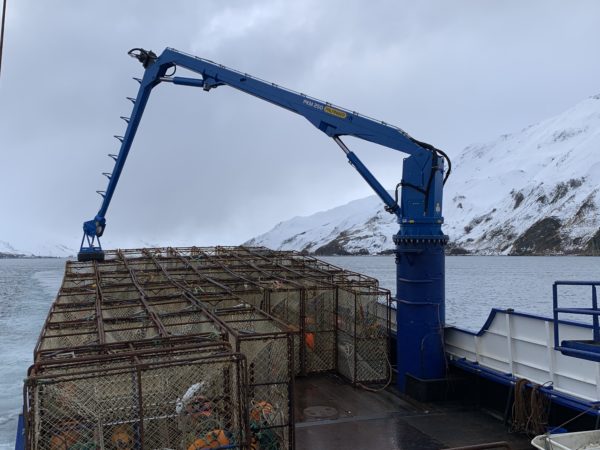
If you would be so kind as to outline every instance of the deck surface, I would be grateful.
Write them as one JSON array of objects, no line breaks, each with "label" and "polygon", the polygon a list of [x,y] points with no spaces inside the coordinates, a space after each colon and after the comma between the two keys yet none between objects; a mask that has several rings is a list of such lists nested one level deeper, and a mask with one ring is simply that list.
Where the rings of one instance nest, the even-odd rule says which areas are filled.
[{"label": "deck surface", "polygon": [[[501,441],[508,441],[513,449],[531,449],[530,439],[521,435],[509,434],[501,422],[482,411],[462,407],[424,404],[404,400],[388,391],[373,393],[360,389],[356,389],[332,375],[322,375],[295,379],[296,446],[297,450],[336,449],[378,449],[429,450]],[[339,417],[325,420],[316,420],[305,416],[304,409],[315,406],[329,406],[337,409]]]}]

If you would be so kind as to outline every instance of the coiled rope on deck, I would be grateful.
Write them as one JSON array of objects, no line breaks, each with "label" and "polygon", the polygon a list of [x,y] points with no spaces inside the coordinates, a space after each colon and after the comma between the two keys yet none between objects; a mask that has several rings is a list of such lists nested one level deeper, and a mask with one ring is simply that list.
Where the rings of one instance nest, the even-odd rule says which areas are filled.
[{"label": "coiled rope on deck", "polygon": [[549,399],[540,389],[546,386],[533,383],[526,379],[518,379],[515,384],[512,414],[511,431],[526,433],[532,435],[536,435],[545,433],[547,429],[550,403]]}]

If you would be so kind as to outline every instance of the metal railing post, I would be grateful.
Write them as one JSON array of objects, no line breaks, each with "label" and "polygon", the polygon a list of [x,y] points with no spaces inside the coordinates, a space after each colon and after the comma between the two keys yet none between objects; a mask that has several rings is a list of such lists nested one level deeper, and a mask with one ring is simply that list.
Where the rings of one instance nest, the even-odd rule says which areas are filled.
[{"label": "metal railing post", "polygon": [[553,285],[553,314],[554,340],[554,344],[555,348],[559,347],[559,340],[558,317],[558,304],[557,285],[556,281]]},{"label": "metal railing post", "polygon": [[[598,316],[599,315],[595,314],[592,316],[593,320],[593,338],[595,342],[600,341],[600,336],[599,321]],[[594,311],[598,310],[596,285],[592,283],[592,306]]]}]

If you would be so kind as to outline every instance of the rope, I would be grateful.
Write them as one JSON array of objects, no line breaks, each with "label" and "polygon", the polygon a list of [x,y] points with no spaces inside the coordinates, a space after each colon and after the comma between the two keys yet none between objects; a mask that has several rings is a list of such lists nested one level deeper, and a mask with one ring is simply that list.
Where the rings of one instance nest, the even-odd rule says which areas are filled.
[{"label": "rope", "polygon": [[[539,389],[546,386],[532,383],[526,379],[519,379],[515,384],[514,395],[514,399],[512,411],[512,416],[511,431],[516,432],[521,432],[532,435],[536,435],[543,434],[547,429],[550,402],[547,396]],[[531,384],[531,390],[527,387]]]},{"label": "rope", "polygon": [[531,430],[532,433],[536,435],[543,433],[548,429],[548,420],[550,405],[550,400],[544,393],[540,391],[541,385],[534,385],[531,391],[530,410],[531,412],[527,426],[527,429]]},{"label": "rope", "polygon": [[526,392],[525,387],[528,381],[525,379],[520,379],[515,383],[514,394],[514,399],[512,409],[512,414],[511,431],[524,431],[527,421],[527,411],[525,398],[526,396]]},{"label": "rope", "polygon": [[[539,385],[531,382],[525,379],[519,379],[515,384],[512,416],[511,431],[516,432],[522,432],[532,435],[545,435],[547,438],[551,431],[548,425],[548,420],[551,400],[548,395],[544,394],[541,389],[553,383],[549,382]],[[591,411],[600,409],[600,402],[595,402],[590,407],[552,429],[558,428],[562,428]],[[528,389],[528,385],[531,385],[531,389]]]},{"label": "rope", "polygon": [[[595,402],[594,404],[587,409],[583,411],[577,415],[561,424],[557,427],[552,427],[555,428],[562,428],[566,425],[572,422],[582,416],[593,410],[598,410],[599,406],[600,406],[599,402]],[[551,431],[547,431],[544,435],[549,435]]]},{"label": "rope", "polygon": [[0,72],[1,74],[2,60],[3,51],[4,37],[5,24],[6,12],[6,4],[7,0],[4,0],[3,3],[2,16],[2,20],[0,30]]},{"label": "rope", "polygon": [[391,384],[393,377],[393,371],[391,363],[387,353],[386,351],[385,357],[386,355],[386,359],[388,366],[389,372],[389,376],[387,381],[384,386],[377,388],[372,388],[361,383],[357,383],[356,385],[361,388],[367,391],[372,392],[379,392],[385,390]]}]

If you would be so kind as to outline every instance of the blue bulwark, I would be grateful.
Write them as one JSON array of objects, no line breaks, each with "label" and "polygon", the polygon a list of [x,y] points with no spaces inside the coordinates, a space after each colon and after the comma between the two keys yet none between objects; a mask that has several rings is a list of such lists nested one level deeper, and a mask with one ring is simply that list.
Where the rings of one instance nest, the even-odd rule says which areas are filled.
[{"label": "blue bulwark", "polygon": [[25,450],[25,435],[24,418],[22,414],[20,414],[18,418],[18,423],[16,437],[15,446],[15,450]]}]

